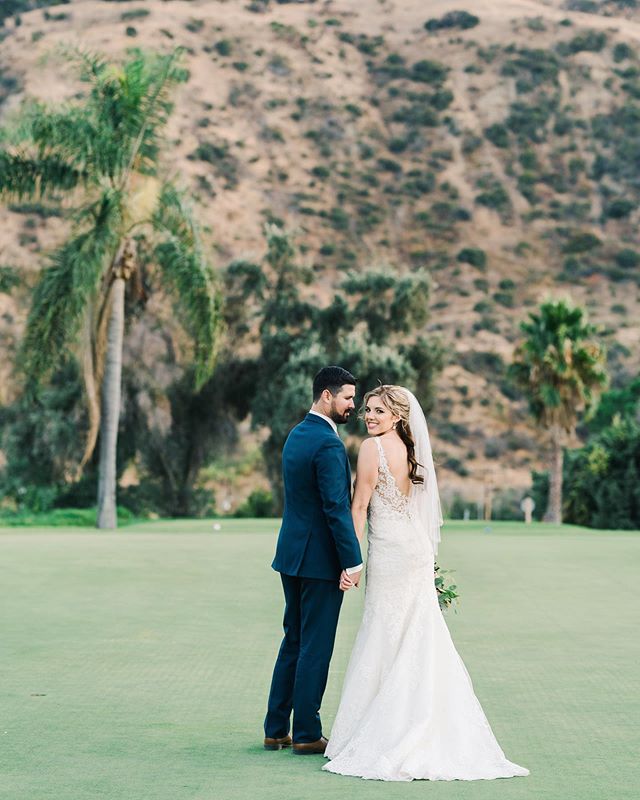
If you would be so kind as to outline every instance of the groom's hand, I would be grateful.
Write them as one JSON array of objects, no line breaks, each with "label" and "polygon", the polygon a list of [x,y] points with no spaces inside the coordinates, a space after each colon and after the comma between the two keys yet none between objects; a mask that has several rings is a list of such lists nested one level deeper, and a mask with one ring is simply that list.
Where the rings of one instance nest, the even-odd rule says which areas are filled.
[{"label": "groom's hand", "polygon": [[341,573],[339,583],[339,588],[344,592],[348,591],[353,585],[350,577],[344,569]]},{"label": "groom's hand", "polygon": [[355,573],[347,574],[346,570],[343,570],[340,577],[340,586],[341,590],[346,591],[354,586],[358,587],[362,573],[362,569]]}]

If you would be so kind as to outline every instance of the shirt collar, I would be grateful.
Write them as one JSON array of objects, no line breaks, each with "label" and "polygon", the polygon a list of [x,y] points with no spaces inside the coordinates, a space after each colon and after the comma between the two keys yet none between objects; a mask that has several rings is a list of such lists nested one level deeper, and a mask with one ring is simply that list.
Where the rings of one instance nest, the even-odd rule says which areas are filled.
[{"label": "shirt collar", "polygon": [[329,417],[316,411],[311,409],[308,413],[313,414],[321,418],[327,422],[333,429],[336,434],[338,434],[337,426],[335,422]]}]

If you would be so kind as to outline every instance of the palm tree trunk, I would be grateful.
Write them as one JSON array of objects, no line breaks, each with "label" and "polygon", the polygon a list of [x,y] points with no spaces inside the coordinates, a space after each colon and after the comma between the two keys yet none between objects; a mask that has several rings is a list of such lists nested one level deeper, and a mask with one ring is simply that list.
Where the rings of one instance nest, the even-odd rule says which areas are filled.
[{"label": "palm tree trunk", "polygon": [[110,312],[107,337],[107,348],[102,389],[102,399],[100,433],[100,444],[97,527],[103,529],[115,529],[117,525],[116,494],[116,463],[117,441],[121,400],[121,382],[124,321],[125,278],[118,275],[113,281],[110,292]]},{"label": "palm tree trunk", "polygon": [[563,468],[563,455],[562,436],[560,428],[555,426],[551,430],[551,463],[550,467],[548,507],[543,518],[544,521],[558,524],[562,524],[562,490]]}]

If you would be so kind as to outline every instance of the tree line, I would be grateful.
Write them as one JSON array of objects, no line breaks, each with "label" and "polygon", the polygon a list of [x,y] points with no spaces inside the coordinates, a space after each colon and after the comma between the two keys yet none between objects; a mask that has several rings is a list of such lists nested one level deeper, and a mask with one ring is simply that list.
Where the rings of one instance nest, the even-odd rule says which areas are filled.
[{"label": "tree line", "polygon": [[[370,267],[348,273],[324,298],[314,297],[314,272],[300,264],[292,235],[276,225],[265,225],[265,255],[260,261],[235,260],[217,273],[211,268],[189,200],[166,170],[164,132],[173,108],[172,93],[185,76],[178,51],[166,56],[133,52],[121,66],[91,53],[67,53],[87,91],[61,109],[30,101],[2,137],[0,191],[2,197],[65,203],[72,225],[68,238],[51,256],[33,292],[27,326],[15,365],[22,389],[19,399],[1,410],[3,467],[0,492],[17,505],[44,509],[62,505],[93,506],[97,501],[97,526],[116,527],[116,489],[126,468],[134,462],[139,480],[118,490],[119,500],[134,511],[186,516],[212,512],[211,499],[197,481],[202,468],[214,454],[234,446],[239,421],[251,416],[252,425],[269,429],[262,453],[273,491],[272,514],[281,511],[280,452],[291,424],[308,409],[308,377],[325,363],[344,363],[366,387],[379,380],[410,385],[428,412],[435,401],[435,379],[445,360],[444,343],[425,333],[430,286],[427,272]],[[535,422],[545,434],[551,454],[548,478],[536,477],[547,520],[605,524],[600,509],[631,484],[640,464],[635,405],[622,421],[618,414],[586,455],[562,456],[582,417],[593,413],[607,382],[604,348],[581,308],[550,299],[525,321],[509,376],[527,399]],[[596,507],[579,501],[578,476],[586,484],[606,474],[613,494]],[[601,455],[623,436],[628,469],[621,484],[613,459]],[[175,319],[164,319],[153,300],[162,295],[175,305]],[[628,520],[640,526],[636,491],[627,494]],[[156,347],[157,361],[148,364],[148,346]]]}]

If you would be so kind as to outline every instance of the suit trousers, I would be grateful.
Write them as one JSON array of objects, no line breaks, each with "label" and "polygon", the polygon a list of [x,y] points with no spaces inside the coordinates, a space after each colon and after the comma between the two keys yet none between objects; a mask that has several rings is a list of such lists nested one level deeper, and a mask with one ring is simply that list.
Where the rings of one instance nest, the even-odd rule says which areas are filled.
[{"label": "suit trousers", "polygon": [[265,736],[275,738],[285,737],[290,732],[290,718],[293,710],[293,741],[299,743],[317,741],[323,735],[319,711],[326,685],[330,660],[332,655],[340,609],[344,593],[339,588],[338,579],[331,581],[280,574],[285,598],[284,635],[274,669],[264,727]]}]

